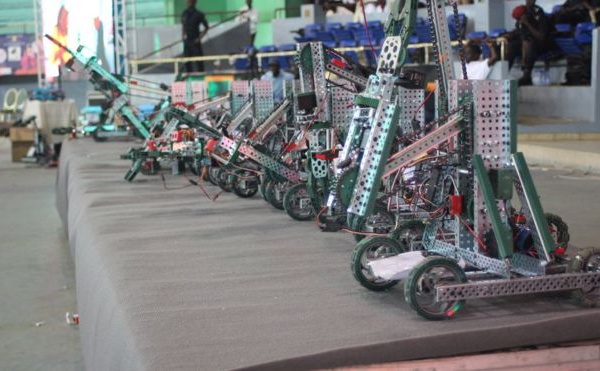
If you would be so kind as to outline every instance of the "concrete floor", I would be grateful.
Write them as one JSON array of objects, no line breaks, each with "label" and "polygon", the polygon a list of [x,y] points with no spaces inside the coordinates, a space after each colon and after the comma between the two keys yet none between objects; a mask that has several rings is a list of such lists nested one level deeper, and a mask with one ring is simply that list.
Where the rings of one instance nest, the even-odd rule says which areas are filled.
[{"label": "concrete floor", "polygon": [[11,164],[10,159],[10,145],[0,137],[0,352],[0,370],[54,370],[58,371],[83,370],[83,365],[78,330],[65,322],[66,311],[76,312],[74,265],[70,255],[67,238],[55,208],[54,186],[56,169],[27,168],[22,164]]},{"label": "concrete floor", "polygon": [[[65,234],[54,206],[55,169],[28,168],[24,165],[10,163],[10,145],[0,137],[0,228],[1,234],[0,246],[0,370],[83,370],[78,330],[65,323],[65,311],[76,311],[74,268]],[[600,177],[571,171],[539,168],[532,170],[545,210],[560,214],[569,225],[573,244],[577,246],[599,245],[597,228],[600,223]]]}]

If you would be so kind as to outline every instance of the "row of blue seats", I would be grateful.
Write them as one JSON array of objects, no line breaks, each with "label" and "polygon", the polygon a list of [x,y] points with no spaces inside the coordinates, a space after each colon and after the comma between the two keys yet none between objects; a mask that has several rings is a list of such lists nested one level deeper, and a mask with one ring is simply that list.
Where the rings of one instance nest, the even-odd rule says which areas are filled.
[{"label": "row of blue seats", "polygon": [[[344,25],[341,23],[334,22],[325,24],[310,24],[305,27],[303,36],[295,38],[296,42],[320,41],[325,42],[330,42],[335,41],[339,43],[343,41],[354,40],[359,43],[364,42],[367,38],[367,32],[364,24],[356,22],[349,22]],[[415,35],[419,36],[419,42],[427,42],[431,41],[430,28],[429,22],[423,18],[419,17],[416,22],[416,30]],[[368,21],[367,26],[372,40],[377,40],[378,44],[385,37],[383,25],[380,21]],[[451,15],[447,18],[450,38],[455,41],[459,36],[455,15]],[[463,33],[466,27],[467,22],[467,18],[465,14],[458,14],[458,25]]]},{"label": "row of blue seats", "polygon": [[[574,37],[561,37],[555,39],[558,46],[566,56],[581,53],[582,46],[591,44],[592,40],[592,32],[595,27],[594,23],[579,23],[573,30],[569,24],[557,24],[556,28],[559,34],[568,36],[572,33]],[[369,65],[375,65],[375,60],[369,48],[370,45],[366,37],[357,40],[336,38],[323,40],[319,40],[325,45],[332,48],[339,47],[368,47],[363,57]],[[497,38],[508,32],[503,28],[497,28],[487,33],[483,31],[472,32],[466,35],[467,40],[472,40],[477,39],[482,40],[488,37]],[[285,44],[277,46],[272,45],[260,47],[257,51],[263,53],[267,52],[286,51],[292,51],[296,49],[296,44]],[[285,69],[289,69],[293,61],[293,56],[282,56],[278,58],[280,65]],[[237,59],[235,63],[235,69],[242,70],[248,69],[249,65],[248,59]],[[409,40],[409,44],[431,41],[417,35],[412,35]],[[375,48],[379,49],[386,35],[380,38],[373,38],[372,43]],[[345,54],[355,61],[359,61],[359,54],[354,51],[350,51]],[[482,46],[483,57],[488,58],[490,51],[484,43]],[[263,58],[260,68],[264,69],[268,68],[269,58]]]}]

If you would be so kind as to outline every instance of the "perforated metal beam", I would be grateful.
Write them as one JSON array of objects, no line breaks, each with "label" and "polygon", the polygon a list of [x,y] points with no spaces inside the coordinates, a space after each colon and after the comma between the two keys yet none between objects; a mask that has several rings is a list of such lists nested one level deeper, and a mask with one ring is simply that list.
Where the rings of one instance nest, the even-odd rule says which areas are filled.
[{"label": "perforated metal beam", "polygon": [[580,289],[587,289],[600,287],[600,273],[572,273],[520,278],[494,280],[450,285],[436,286],[435,290],[436,302],[442,302],[459,300],[502,297],[538,293],[553,292]]}]

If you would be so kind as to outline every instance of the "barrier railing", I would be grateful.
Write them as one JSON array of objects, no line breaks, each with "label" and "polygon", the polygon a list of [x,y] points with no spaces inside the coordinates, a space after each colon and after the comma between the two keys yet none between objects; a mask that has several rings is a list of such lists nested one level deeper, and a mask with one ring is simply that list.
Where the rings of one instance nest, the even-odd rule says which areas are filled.
[{"label": "barrier railing", "polygon": [[[248,58],[248,54],[244,53],[237,53],[239,54],[215,55],[197,57],[175,58],[149,59],[130,60],[131,71],[134,73],[143,73],[159,65],[173,64],[173,69],[177,75],[180,71],[181,64],[192,62],[228,62],[232,67],[236,60]],[[263,65],[263,59],[267,58],[283,56],[292,56],[297,53],[294,51],[278,52],[260,52],[255,54],[259,66]],[[430,52],[433,45],[432,43],[409,44],[408,49],[425,49],[423,64],[430,64]],[[360,52],[371,51],[370,47],[364,47],[353,47],[335,48],[335,50],[342,53],[350,51]],[[495,41],[500,45],[500,55],[501,59],[505,59],[505,47],[506,43],[504,39],[500,38]],[[451,44],[456,47],[459,43],[455,41]],[[145,68],[142,66],[148,66]]]}]

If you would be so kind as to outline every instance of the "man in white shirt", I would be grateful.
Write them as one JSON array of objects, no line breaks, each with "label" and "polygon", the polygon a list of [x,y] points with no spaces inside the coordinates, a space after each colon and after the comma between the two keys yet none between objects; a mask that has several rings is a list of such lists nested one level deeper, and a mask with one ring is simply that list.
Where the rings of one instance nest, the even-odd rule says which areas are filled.
[{"label": "man in white shirt", "polygon": [[257,31],[258,21],[258,11],[252,8],[252,0],[246,0],[246,5],[242,6],[238,11],[238,15],[236,20],[241,23],[249,22],[251,40],[250,45],[254,45],[254,43]]},{"label": "man in white shirt", "polygon": [[465,54],[467,75],[468,79],[473,80],[483,80],[487,79],[491,71],[492,67],[499,59],[494,39],[486,39],[485,42],[490,50],[490,57],[484,60],[481,60],[482,49],[476,42],[472,41],[466,44],[463,49]]},{"label": "man in white shirt", "polygon": [[282,71],[279,63],[276,58],[272,58],[269,63],[270,70],[264,74],[260,79],[263,80],[272,81],[273,85],[273,93],[274,101],[276,104],[283,101],[284,95],[283,89],[284,81],[289,80],[293,80],[294,76],[288,72]]}]

